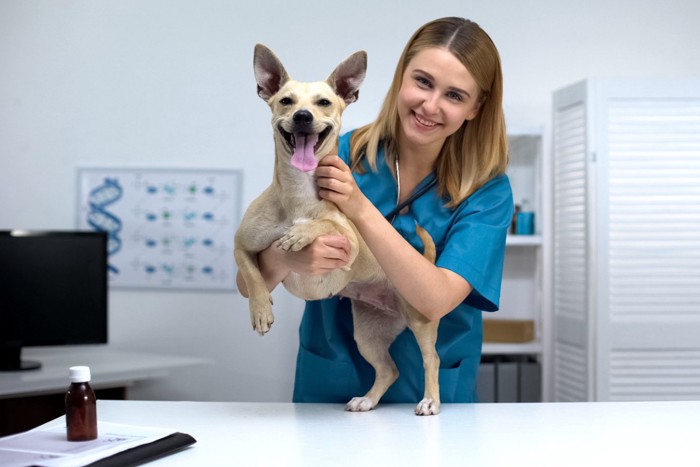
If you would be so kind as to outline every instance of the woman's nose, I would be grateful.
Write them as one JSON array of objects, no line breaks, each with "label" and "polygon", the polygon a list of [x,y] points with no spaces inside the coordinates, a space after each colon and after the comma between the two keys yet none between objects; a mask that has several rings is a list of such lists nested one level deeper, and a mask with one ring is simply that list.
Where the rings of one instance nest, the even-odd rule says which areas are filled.
[{"label": "woman's nose", "polygon": [[432,93],[428,94],[423,102],[423,106],[424,110],[427,115],[433,115],[438,113],[439,109],[439,100],[440,96],[436,93]]}]

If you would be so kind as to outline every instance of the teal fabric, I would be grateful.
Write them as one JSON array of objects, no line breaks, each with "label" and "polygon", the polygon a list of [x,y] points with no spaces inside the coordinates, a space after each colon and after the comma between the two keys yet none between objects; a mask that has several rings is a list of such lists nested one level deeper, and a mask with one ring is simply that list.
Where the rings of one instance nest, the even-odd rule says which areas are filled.
[{"label": "teal fabric", "polygon": [[[436,244],[438,266],[453,271],[466,279],[475,288],[464,302],[442,319],[439,326],[437,348],[440,359],[440,389],[442,402],[476,402],[476,377],[481,354],[482,336],[482,311],[494,311],[498,309],[505,251],[505,239],[513,214],[513,200],[508,178],[504,175],[491,180],[456,208],[446,208],[435,186],[415,201],[408,212],[395,218],[393,225],[413,246],[422,252],[422,244],[415,231],[416,223],[428,231]],[[293,400],[297,402],[346,402],[352,397],[364,395],[374,381],[374,370],[360,355],[354,342],[350,299],[332,298],[325,300],[307,302],[300,328],[300,340]],[[382,402],[415,403],[423,398],[424,378],[422,360],[414,336],[406,329],[391,346],[390,351],[400,371],[400,377],[382,398]],[[381,151],[377,157],[378,171],[355,175],[358,186],[384,215],[396,206],[397,186]],[[350,132],[339,139],[339,156],[348,163]]]}]

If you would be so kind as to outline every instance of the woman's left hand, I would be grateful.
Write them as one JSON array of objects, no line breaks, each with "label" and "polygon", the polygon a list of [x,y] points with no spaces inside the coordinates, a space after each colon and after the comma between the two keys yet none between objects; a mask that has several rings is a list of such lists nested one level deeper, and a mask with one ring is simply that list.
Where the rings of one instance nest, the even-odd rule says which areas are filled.
[{"label": "woman's left hand", "polygon": [[341,158],[336,155],[329,155],[321,159],[318,166],[315,171],[320,197],[336,204],[341,211],[349,218],[353,220],[358,217],[369,201],[362,193],[355,181],[350,168]]}]

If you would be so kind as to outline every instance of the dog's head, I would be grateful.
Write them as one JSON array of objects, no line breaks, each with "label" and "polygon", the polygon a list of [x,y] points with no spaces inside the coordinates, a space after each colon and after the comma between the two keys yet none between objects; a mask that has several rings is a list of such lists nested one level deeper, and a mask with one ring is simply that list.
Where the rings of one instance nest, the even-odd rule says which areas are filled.
[{"label": "dog's head", "polygon": [[304,172],[309,172],[315,169],[319,160],[335,148],[341,124],[341,114],[347,105],[357,100],[360,86],[365,76],[367,61],[366,52],[360,51],[353,54],[340,63],[325,81],[313,82],[299,82],[291,79],[280,61],[272,51],[263,45],[256,44],[254,56],[254,69],[257,86],[258,95],[268,103],[272,111],[272,122],[278,155],[282,152],[289,157],[292,166]]}]

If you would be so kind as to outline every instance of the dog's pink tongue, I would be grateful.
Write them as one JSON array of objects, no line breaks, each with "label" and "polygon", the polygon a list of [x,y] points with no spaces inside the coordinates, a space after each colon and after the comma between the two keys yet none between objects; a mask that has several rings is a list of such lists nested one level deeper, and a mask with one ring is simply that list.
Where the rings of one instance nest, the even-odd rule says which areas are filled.
[{"label": "dog's pink tongue", "polygon": [[295,134],[295,143],[296,147],[291,159],[291,165],[301,171],[306,172],[314,170],[318,164],[314,154],[314,146],[318,140],[318,135],[314,134],[309,135],[305,134]]}]

